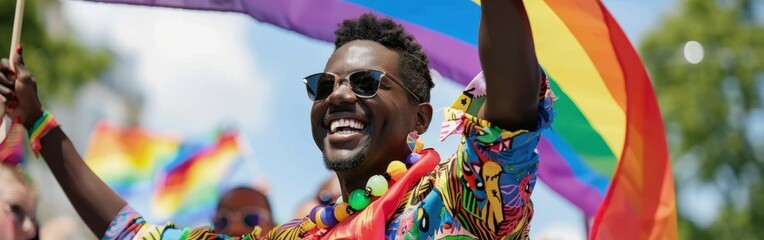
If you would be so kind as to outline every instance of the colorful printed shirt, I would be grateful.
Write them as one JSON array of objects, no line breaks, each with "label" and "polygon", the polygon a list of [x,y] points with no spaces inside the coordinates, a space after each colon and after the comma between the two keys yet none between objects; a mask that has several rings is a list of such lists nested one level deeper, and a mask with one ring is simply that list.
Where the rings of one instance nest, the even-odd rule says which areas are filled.
[{"label": "colorful printed shirt", "polygon": [[180,229],[171,224],[160,226],[147,224],[137,212],[127,205],[113,221],[103,239],[298,239],[307,236],[319,236],[323,239],[354,238],[375,239],[441,239],[527,239],[534,206],[530,199],[536,181],[539,159],[536,149],[542,131],[550,126],[554,116],[552,108],[552,96],[546,74],[543,78],[539,95],[538,127],[534,130],[505,131],[485,120],[476,117],[486,98],[484,77],[481,73],[467,87],[447,111],[440,136],[442,140],[451,135],[460,134],[462,138],[456,154],[441,163],[435,151],[426,150],[421,161],[413,165],[402,179],[392,185],[389,191],[366,208],[340,223],[331,230],[322,230],[316,234],[314,226],[308,219],[297,219],[277,227],[262,237],[258,226],[248,235],[234,238],[215,234],[210,228]]}]

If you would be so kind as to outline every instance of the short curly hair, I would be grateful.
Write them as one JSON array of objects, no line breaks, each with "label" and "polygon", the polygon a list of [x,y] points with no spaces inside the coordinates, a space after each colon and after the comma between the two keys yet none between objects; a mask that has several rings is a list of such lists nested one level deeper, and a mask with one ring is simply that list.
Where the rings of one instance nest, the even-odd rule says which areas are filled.
[{"label": "short curly hair", "polygon": [[[381,44],[386,47],[396,51],[400,56],[398,65],[400,77],[406,87],[416,94],[419,99],[423,102],[430,102],[430,91],[434,86],[429,69],[429,60],[426,54],[423,52],[420,44],[416,42],[412,35],[408,34],[401,25],[388,18],[378,18],[369,12],[356,19],[350,19],[343,21],[335,32],[335,50],[347,43],[356,40],[370,40]],[[415,101],[413,97],[409,97],[410,100]]]}]

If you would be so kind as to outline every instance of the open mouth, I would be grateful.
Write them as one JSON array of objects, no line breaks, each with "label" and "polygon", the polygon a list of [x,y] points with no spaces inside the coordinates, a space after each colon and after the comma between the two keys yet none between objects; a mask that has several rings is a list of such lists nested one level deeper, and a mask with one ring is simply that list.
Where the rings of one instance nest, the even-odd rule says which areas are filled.
[{"label": "open mouth", "polygon": [[342,118],[338,119],[330,120],[329,125],[330,134],[349,135],[356,133],[360,133],[366,126],[366,124],[358,120],[349,118]]}]

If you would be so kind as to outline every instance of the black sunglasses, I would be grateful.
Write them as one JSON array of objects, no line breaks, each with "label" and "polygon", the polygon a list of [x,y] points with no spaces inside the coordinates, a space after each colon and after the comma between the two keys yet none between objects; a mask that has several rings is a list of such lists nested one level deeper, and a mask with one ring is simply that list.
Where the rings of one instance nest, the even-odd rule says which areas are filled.
[{"label": "black sunglasses", "polygon": [[[260,221],[260,215],[253,212],[238,214],[234,214],[219,216],[215,217],[214,221],[214,225],[217,230],[225,229],[229,225],[230,221],[234,221],[239,220],[247,226],[253,228],[259,225]],[[238,217],[238,219],[231,216],[232,215]]]},{"label": "black sunglasses", "polygon": [[[379,70],[360,70],[348,74],[346,78],[351,89],[356,96],[363,98],[375,97],[381,83],[381,79],[386,76],[401,87],[414,98],[417,102],[421,102],[420,98],[391,75]],[[304,78],[303,81],[306,86],[308,96],[312,101],[325,100],[334,90],[337,83],[342,80],[338,75],[328,72],[323,72],[310,75]]]}]

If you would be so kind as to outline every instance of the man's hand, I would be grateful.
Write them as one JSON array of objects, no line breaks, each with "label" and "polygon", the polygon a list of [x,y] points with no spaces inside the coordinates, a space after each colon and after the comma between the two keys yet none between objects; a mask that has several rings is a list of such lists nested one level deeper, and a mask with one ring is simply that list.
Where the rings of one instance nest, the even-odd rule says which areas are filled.
[{"label": "man's hand", "polygon": [[0,101],[4,102],[7,114],[12,118],[17,120],[23,124],[27,129],[31,129],[35,123],[42,115],[44,111],[41,105],[37,92],[36,82],[32,75],[24,65],[21,53],[22,51],[20,47],[17,53],[16,61],[13,70],[8,59],[2,59],[0,62]]}]

